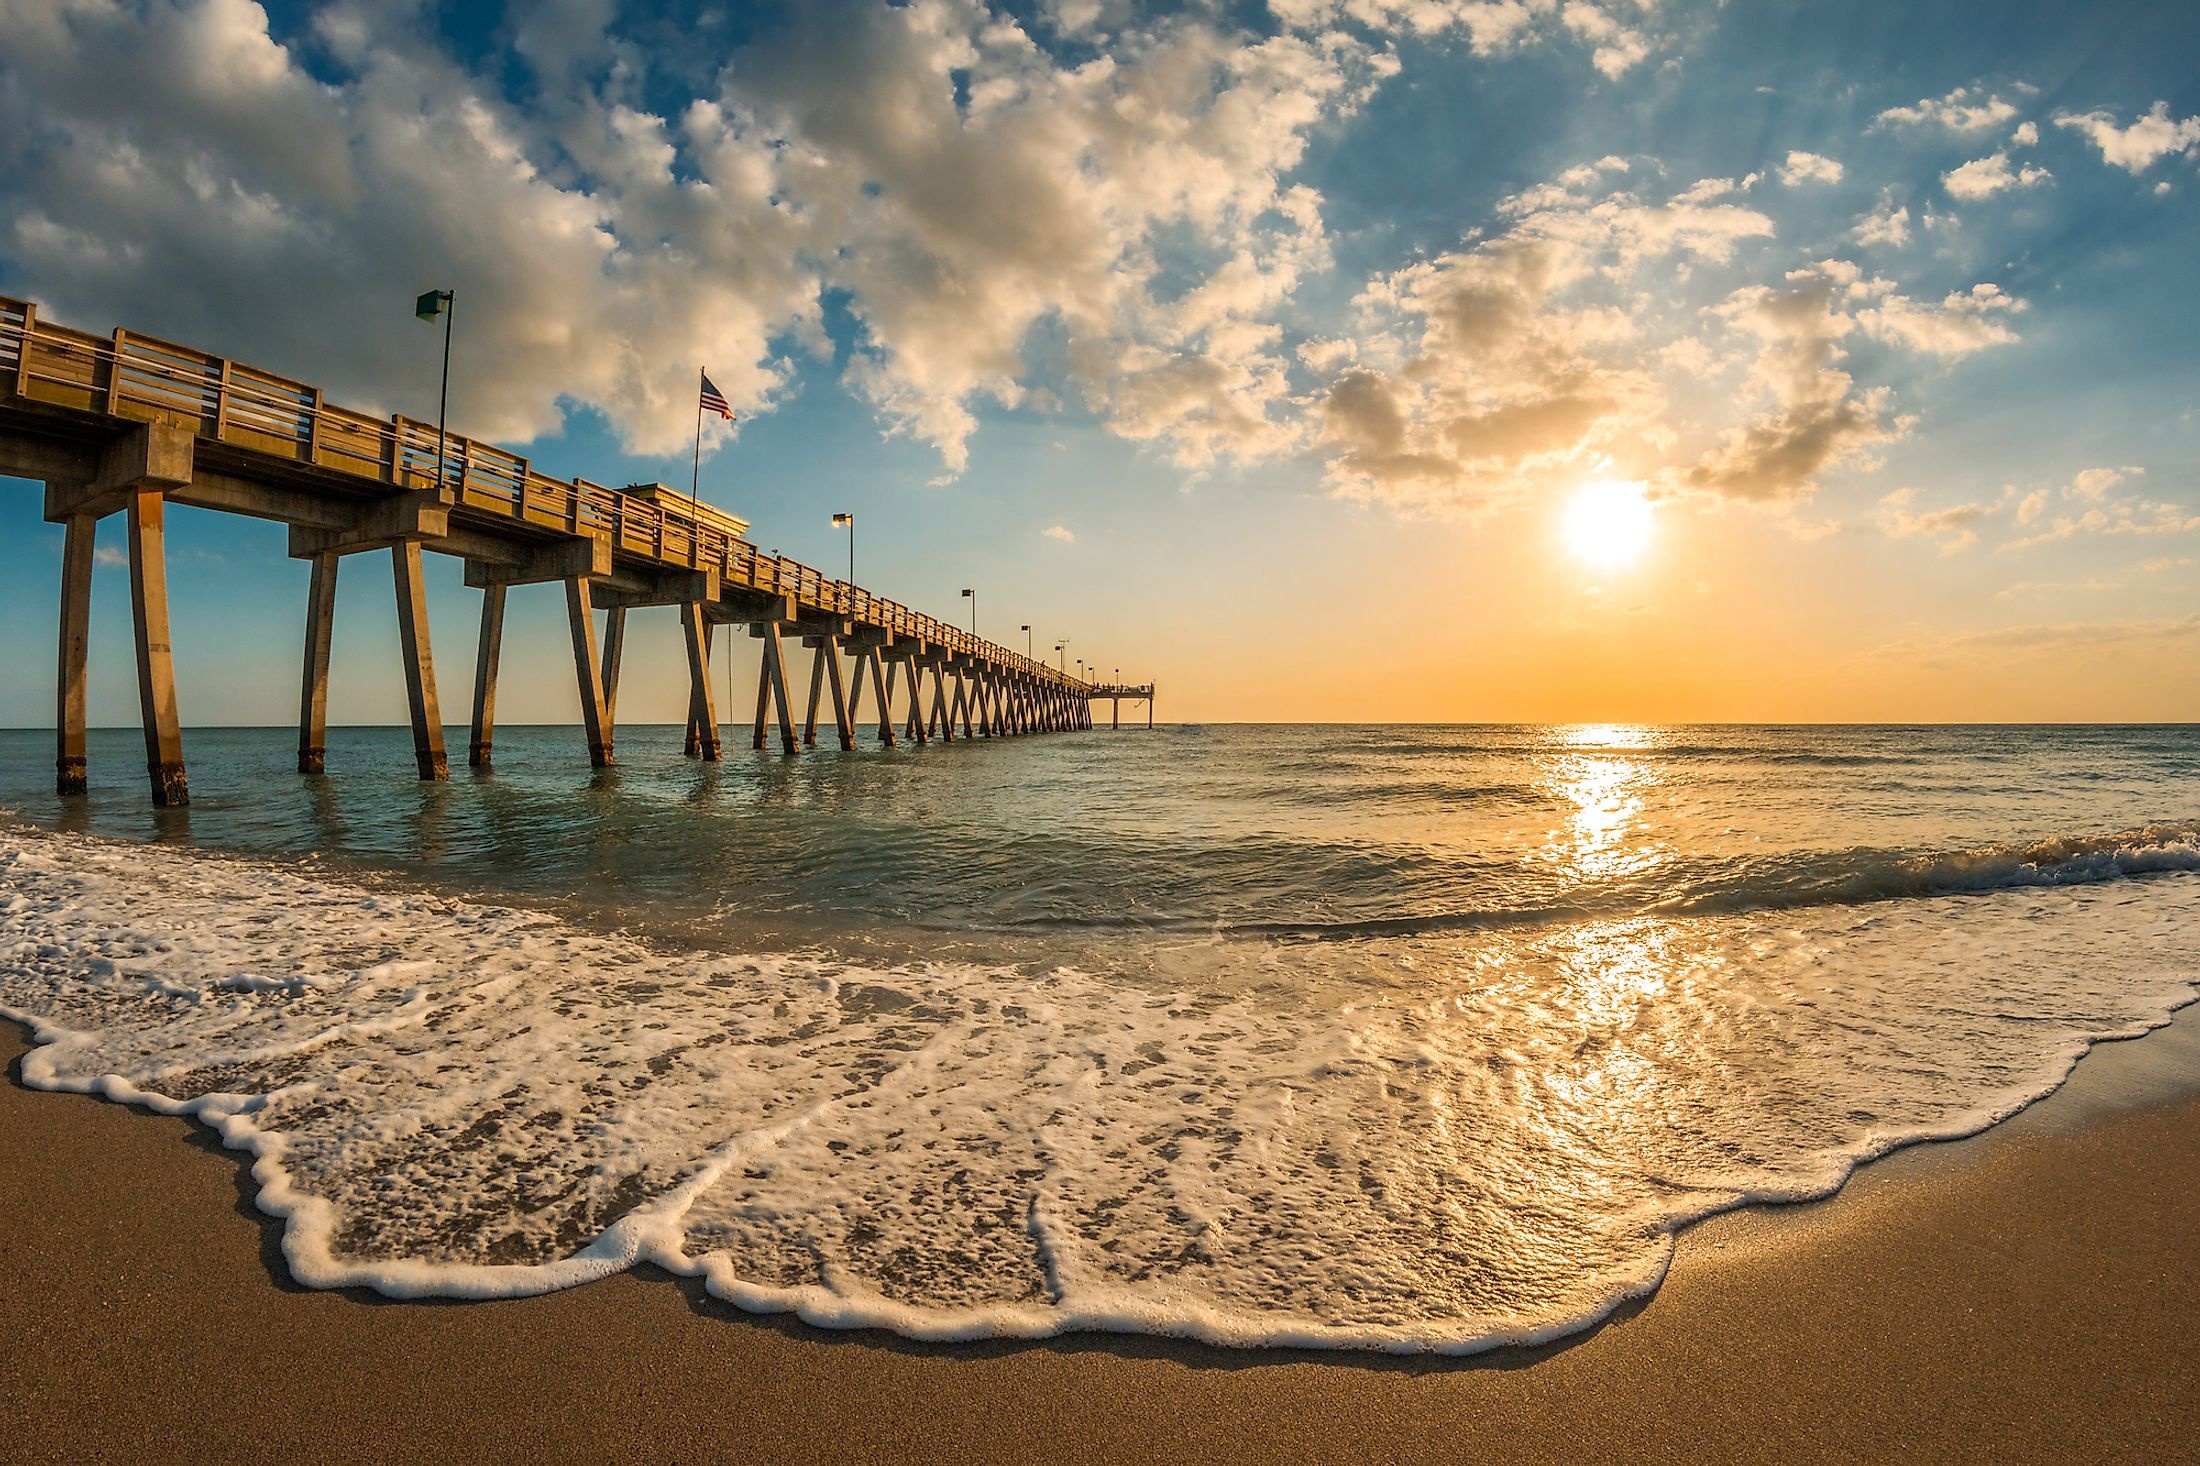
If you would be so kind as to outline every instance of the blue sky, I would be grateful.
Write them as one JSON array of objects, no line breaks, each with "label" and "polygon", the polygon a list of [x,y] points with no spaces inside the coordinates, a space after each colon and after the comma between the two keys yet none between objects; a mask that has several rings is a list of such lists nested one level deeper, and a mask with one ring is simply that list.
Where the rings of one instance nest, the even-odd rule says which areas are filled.
[{"label": "blue sky", "polygon": [[[743,409],[738,436],[709,444],[703,493],[751,519],[757,543],[838,568],[833,510],[859,514],[861,579],[942,615],[976,584],[982,628],[1163,682],[1168,713],[1195,718],[2101,718],[2189,716],[2200,687],[2200,434],[2191,246],[2200,178],[2200,14],[2172,5],[1687,5],[1675,0],[1316,0],[1160,9],[1111,3],[651,7],[594,0],[527,7],[80,3],[0,12],[0,288],[77,327],[146,329],[301,376],[370,409],[432,414],[437,340],[408,313],[419,289],[459,291],[453,421],[562,475],[685,482],[698,363]],[[285,722],[292,714],[305,577],[276,528],[177,510],[173,524],[177,655],[186,722]],[[49,720],[58,531],[41,524],[35,487],[0,489],[0,610],[27,652],[0,665],[0,723]],[[401,718],[386,566],[360,559],[340,579],[336,720]],[[556,595],[516,596],[502,703],[514,721],[576,716]],[[1568,552],[1568,506],[1606,480],[1640,491],[1654,530],[1619,563]],[[129,722],[135,705],[121,577],[105,571],[95,607],[93,720]],[[682,707],[670,613],[643,613],[621,715],[668,720]],[[434,560],[431,605],[446,707],[464,706],[476,599]]]}]

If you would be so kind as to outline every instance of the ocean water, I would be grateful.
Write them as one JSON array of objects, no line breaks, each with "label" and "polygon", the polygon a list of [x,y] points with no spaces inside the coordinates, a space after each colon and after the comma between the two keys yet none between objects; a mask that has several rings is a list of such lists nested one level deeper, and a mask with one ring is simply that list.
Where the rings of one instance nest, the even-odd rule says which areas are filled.
[{"label": "ocean water", "polygon": [[0,733],[0,1011],[34,1029],[25,1080],[198,1115],[244,1152],[300,1280],[408,1296],[500,1297],[579,1284],[647,1260],[747,1308],[940,1340],[1106,1328],[1219,1342],[1461,1352],[1575,1331],[1658,1283],[1681,1225],[1738,1203],[1825,1195],[1863,1161],[1912,1140],[1972,1133],[2052,1089],[2091,1042],[2161,1025],[2200,975],[2200,728],[1657,728],[1625,727],[1183,727],[694,764],[671,729],[622,729],[618,770],[591,774],[576,729],[501,729],[495,775],[419,785],[401,729],[333,730],[327,779],[294,775],[288,729],[189,734],[193,806],[151,810],[134,733],[95,733],[91,798],[54,799],[46,734]]}]

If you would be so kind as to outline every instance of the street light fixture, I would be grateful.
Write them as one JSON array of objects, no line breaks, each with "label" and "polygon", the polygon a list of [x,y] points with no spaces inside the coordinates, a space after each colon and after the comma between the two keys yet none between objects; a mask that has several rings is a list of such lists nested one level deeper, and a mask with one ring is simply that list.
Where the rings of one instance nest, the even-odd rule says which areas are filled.
[{"label": "street light fixture", "polygon": [[977,633],[977,606],[975,590],[971,588],[963,588],[961,592],[962,596],[971,601],[971,633],[975,637]]},{"label": "street light fixture", "polygon": [[849,532],[849,570],[848,581],[852,600],[856,582],[855,569],[855,515],[851,512],[837,512],[832,515],[832,525],[837,528],[845,527]]},{"label": "street light fixture", "polygon": [[1058,655],[1058,672],[1066,673],[1066,659],[1063,655],[1069,640],[1065,639],[1056,643],[1054,648]]},{"label": "street light fixture", "polygon": [[449,290],[431,290],[416,298],[416,318],[431,325],[439,315],[446,325],[439,407],[436,474],[436,486],[439,497],[444,490],[447,434],[447,412],[452,326],[455,315],[455,294]]},{"label": "street light fixture", "polygon": [[1027,661],[1032,660],[1032,625],[1024,624],[1019,627],[1027,636]]}]

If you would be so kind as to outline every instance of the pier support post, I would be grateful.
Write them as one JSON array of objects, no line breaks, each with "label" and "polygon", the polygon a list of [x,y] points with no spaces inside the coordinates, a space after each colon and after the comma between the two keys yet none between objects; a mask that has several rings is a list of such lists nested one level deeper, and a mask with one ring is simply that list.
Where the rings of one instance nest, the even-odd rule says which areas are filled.
[{"label": "pier support post", "polygon": [[854,729],[848,693],[841,664],[838,643],[835,638],[826,637],[822,647],[829,676],[839,745],[843,751],[851,751],[855,748]]},{"label": "pier support post", "polygon": [[931,664],[933,696],[930,723],[932,729],[944,742],[952,742],[955,736],[946,691],[946,666],[943,658],[934,660]]},{"label": "pier support post", "polygon": [[826,661],[833,656],[828,638],[819,637],[815,639],[815,652],[812,660],[806,709],[802,733],[803,747],[814,747],[816,743],[816,729],[826,673]]},{"label": "pier support post", "polygon": [[401,645],[419,778],[431,781],[447,780],[448,768],[434,672],[422,570],[422,549],[418,540],[406,539],[391,546]]},{"label": "pier support post", "polygon": [[765,747],[767,706],[776,706],[783,753],[790,756],[799,753],[800,744],[796,733],[786,676],[783,638],[778,621],[765,621],[752,626],[752,633],[763,640],[759,682],[758,704],[753,746],[760,750]]},{"label": "pier support post", "polygon": [[472,722],[469,746],[469,766],[483,770],[492,767],[495,699],[501,652],[501,636],[507,587],[500,582],[484,588],[477,656]]},{"label": "pier support post", "polygon": [[189,805],[170,641],[164,546],[164,498],[159,491],[141,490],[132,495],[127,509],[130,565],[141,710],[153,802],[161,808]]},{"label": "pier support post", "polygon": [[612,768],[615,763],[611,723],[604,704],[604,684],[600,670],[591,583],[587,578],[576,576],[566,580],[569,623],[585,734],[592,768]]},{"label": "pier support post", "polygon": [[91,515],[71,515],[66,524],[60,596],[56,736],[56,792],[65,797],[85,794],[88,775],[86,738],[88,637],[96,521]]},{"label": "pier support post", "polygon": [[896,739],[891,707],[878,650],[874,648],[869,650],[868,659],[873,689],[879,705],[879,735],[882,746],[891,747],[895,745]]},{"label": "pier support post", "polygon": [[925,660],[913,652],[901,663],[903,676],[908,688],[908,711],[903,723],[905,736],[922,746],[929,744],[930,737],[923,697]]},{"label": "pier support post", "polygon": [[710,670],[712,627],[705,618],[702,602],[690,602],[682,606],[682,619],[691,683],[690,707],[685,752],[709,762],[719,761],[722,753],[721,739],[710,683]]},{"label": "pier support post", "polygon": [[313,556],[311,563],[303,661],[297,767],[300,774],[317,775],[325,773],[328,686],[336,583],[340,557],[330,552]]},{"label": "pier support post", "polygon": [[605,744],[610,745],[615,739],[616,703],[623,657],[626,617],[626,609],[623,605],[610,607],[605,613],[606,623],[602,657],[602,692],[604,708]]},{"label": "pier support post", "polygon": [[1111,698],[1111,730],[1119,730],[1120,726],[1120,698]]}]

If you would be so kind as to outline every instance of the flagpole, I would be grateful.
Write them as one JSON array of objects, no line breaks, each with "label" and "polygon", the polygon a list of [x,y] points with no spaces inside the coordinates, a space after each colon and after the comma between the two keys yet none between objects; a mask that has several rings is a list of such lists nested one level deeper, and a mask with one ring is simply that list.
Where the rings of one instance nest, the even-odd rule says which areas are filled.
[{"label": "flagpole", "polygon": [[699,367],[698,405],[696,423],[693,474],[691,480],[691,499],[699,500],[699,477],[700,433],[703,415],[702,398],[702,383],[707,380],[707,369]]}]

